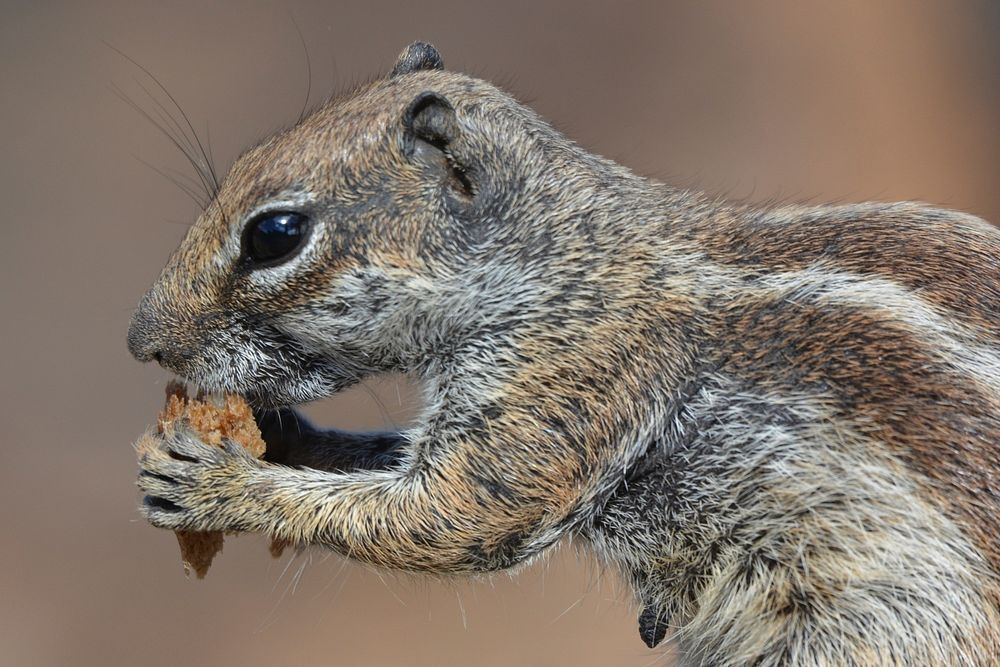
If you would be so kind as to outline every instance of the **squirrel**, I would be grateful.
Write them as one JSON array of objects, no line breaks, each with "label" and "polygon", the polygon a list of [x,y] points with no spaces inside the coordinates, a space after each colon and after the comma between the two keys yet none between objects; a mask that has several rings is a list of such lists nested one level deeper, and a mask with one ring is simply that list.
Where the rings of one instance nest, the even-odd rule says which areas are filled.
[{"label": "squirrel", "polygon": [[[438,573],[486,573],[524,564],[570,534],[628,581],[636,593],[640,637],[652,648],[671,631],[683,665],[997,665],[1000,650],[1000,231],[974,216],[914,203],[762,207],[733,203],[648,180],[573,143],[508,94],[482,80],[445,70],[437,49],[417,41],[402,52],[391,73],[327,104],[241,155],[133,315],[127,345],[138,361],[153,361],[207,390],[243,394],[258,411],[269,453],[259,462],[237,447],[209,448],[181,427],[139,458],[140,511],[155,526],[170,529],[259,531],[298,545],[320,545],[375,566]],[[291,406],[331,395],[376,373],[392,371],[422,379],[427,402],[415,426],[399,432],[368,434],[316,429]]]}]

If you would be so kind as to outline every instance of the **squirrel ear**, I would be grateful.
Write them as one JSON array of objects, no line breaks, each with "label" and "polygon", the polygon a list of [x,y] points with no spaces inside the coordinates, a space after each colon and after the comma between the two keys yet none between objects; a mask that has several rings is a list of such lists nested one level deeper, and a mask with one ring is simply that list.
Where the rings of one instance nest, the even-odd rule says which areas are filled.
[{"label": "squirrel ear", "polygon": [[440,53],[429,43],[417,41],[407,46],[398,57],[388,78],[393,78],[405,74],[422,70],[443,70],[444,66]]},{"label": "squirrel ear", "polygon": [[459,141],[461,132],[454,108],[448,100],[439,94],[431,91],[424,91],[413,99],[403,116],[403,152],[409,160],[423,164],[441,176],[444,183],[449,186],[449,191],[458,195],[458,201],[468,202],[475,195],[476,189],[470,177],[470,172],[455,154],[455,144]]},{"label": "squirrel ear", "polygon": [[419,139],[439,149],[443,150],[458,139],[460,131],[454,108],[448,100],[439,94],[431,91],[424,91],[417,95],[411,102],[403,116],[404,140],[404,151],[408,156],[412,155],[416,140]]}]

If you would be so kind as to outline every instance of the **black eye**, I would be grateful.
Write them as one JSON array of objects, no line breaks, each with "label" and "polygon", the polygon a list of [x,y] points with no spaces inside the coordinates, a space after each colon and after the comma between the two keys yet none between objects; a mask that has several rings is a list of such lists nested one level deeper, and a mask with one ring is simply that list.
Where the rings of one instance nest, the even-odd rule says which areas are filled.
[{"label": "black eye", "polygon": [[303,245],[309,227],[307,218],[303,215],[293,212],[270,212],[259,216],[248,223],[243,236],[243,253],[255,264],[272,265],[288,258]]}]

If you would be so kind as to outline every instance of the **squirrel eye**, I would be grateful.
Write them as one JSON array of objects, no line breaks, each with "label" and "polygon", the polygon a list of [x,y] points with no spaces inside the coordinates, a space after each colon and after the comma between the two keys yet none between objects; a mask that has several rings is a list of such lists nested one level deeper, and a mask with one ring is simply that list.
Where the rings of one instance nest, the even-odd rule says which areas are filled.
[{"label": "squirrel eye", "polygon": [[309,225],[306,216],[293,212],[269,212],[256,217],[248,223],[244,233],[243,243],[244,253],[254,265],[272,265],[289,258],[299,249],[305,240]]}]

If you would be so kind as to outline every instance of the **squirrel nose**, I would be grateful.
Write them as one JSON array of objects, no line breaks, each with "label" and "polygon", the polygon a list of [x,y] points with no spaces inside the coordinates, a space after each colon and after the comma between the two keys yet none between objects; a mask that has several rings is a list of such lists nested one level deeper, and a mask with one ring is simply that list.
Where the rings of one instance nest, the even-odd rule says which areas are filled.
[{"label": "squirrel nose", "polygon": [[143,326],[139,325],[134,320],[129,329],[127,340],[128,349],[135,359],[143,363],[151,361],[161,362],[162,354],[156,342],[145,334]]},{"label": "squirrel nose", "polygon": [[162,362],[161,339],[157,334],[161,328],[146,299],[143,299],[131,320],[127,337],[127,346],[134,358],[143,363],[153,361]]}]

